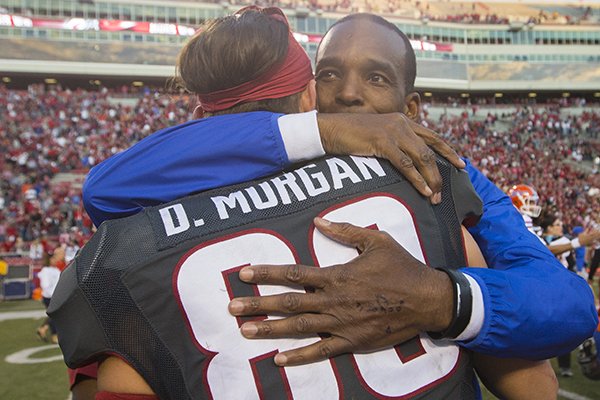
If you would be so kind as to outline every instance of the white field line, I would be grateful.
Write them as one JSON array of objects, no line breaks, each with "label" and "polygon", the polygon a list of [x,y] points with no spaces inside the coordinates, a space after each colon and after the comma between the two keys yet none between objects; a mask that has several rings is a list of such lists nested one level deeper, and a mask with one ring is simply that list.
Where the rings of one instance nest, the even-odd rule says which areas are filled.
[{"label": "white field line", "polygon": [[558,393],[560,397],[570,400],[592,400],[590,398],[567,391],[563,389],[559,389]]},{"label": "white field line", "polygon": [[27,311],[5,312],[0,312],[0,322],[2,321],[16,319],[27,319],[25,318],[37,319],[46,317],[46,312],[43,310],[34,310],[32,311]]}]

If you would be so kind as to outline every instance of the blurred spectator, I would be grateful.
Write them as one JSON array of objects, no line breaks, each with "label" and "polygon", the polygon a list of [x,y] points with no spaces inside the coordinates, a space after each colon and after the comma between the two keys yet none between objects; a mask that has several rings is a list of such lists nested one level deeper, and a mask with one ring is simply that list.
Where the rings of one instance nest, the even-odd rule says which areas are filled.
[{"label": "blurred spectator", "polygon": [[[38,278],[40,279],[40,287],[42,291],[42,301],[47,310],[54,291],[58,283],[61,271],[65,267],[64,258],[64,252],[59,249],[56,250],[50,259],[50,264],[44,266],[38,274]],[[37,334],[42,340],[47,341],[48,339],[48,331],[50,334],[50,341],[55,344],[58,344],[58,339],[55,326],[50,317],[47,317],[40,327],[37,328]]]},{"label": "blurred spectator", "polygon": [[[587,246],[582,246],[574,250],[575,261],[576,265],[576,273],[586,279],[588,278],[588,273],[585,267],[585,261]],[[573,228],[572,233],[572,237],[576,238],[582,233],[584,232],[584,228],[578,225]]]},{"label": "blurred spectator", "polygon": [[589,254],[590,266],[588,278],[588,282],[592,285],[594,283],[594,279],[599,265],[600,265],[600,244],[590,248]]},{"label": "blurred spectator", "polygon": [[[552,214],[543,216],[540,226],[543,230],[543,235],[549,247],[556,246],[566,245],[570,243],[570,240],[563,235],[563,224],[558,216]],[[571,369],[571,352],[570,352],[557,357],[559,372],[562,377],[572,377],[573,373]],[[572,269],[571,266],[574,262],[571,256],[571,250],[566,250],[559,253],[555,253],[556,256],[566,268]]]},{"label": "blurred spectator", "polygon": [[39,237],[36,237],[31,243],[29,249],[29,256],[32,261],[42,260],[42,259],[44,255],[44,247]]},{"label": "blurred spectator", "polygon": [[65,250],[65,257],[64,255],[65,263],[68,265],[75,257],[80,248],[80,246],[76,243],[76,239],[71,237],[70,237],[66,245]]}]

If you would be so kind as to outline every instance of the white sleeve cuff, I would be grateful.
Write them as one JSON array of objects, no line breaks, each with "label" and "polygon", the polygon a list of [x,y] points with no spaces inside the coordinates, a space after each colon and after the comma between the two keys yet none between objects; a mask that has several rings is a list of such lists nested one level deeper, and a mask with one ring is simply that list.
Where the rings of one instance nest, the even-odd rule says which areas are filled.
[{"label": "white sleeve cuff", "polygon": [[302,113],[285,115],[278,118],[278,125],[290,163],[294,163],[319,157],[326,154],[322,146],[317,120],[316,111]]},{"label": "white sleeve cuff", "polygon": [[472,293],[472,311],[470,320],[464,331],[457,337],[452,340],[461,341],[466,341],[472,339],[478,335],[483,325],[485,312],[481,289],[477,281],[467,274],[464,274],[470,285]]}]

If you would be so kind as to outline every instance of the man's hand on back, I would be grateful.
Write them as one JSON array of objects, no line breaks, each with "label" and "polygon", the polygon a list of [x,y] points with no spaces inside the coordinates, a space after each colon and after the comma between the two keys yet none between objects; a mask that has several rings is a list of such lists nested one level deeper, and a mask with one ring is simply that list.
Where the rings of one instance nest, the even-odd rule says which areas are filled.
[{"label": "man's hand on back", "polygon": [[234,315],[260,315],[283,312],[294,315],[281,319],[245,323],[241,329],[243,335],[248,338],[304,337],[311,334],[324,333],[331,335],[309,346],[277,354],[275,360],[278,365],[293,365],[309,363],[344,353],[371,351],[399,344],[425,331],[441,331],[447,328],[452,318],[453,296],[451,283],[446,274],[428,267],[414,258],[386,233],[357,227],[344,223],[331,223],[316,217],[315,224],[321,233],[341,243],[358,248],[362,253],[349,263],[322,268],[295,265],[285,266],[258,265],[244,268],[239,274],[243,281],[261,284],[297,285],[314,288],[314,293],[288,293],[270,296],[237,298],[230,303],[229,310]]},{"label": "man's hand on back", "polygon": [[350,154],[366,156],[375,156],[387,159],[411,182],[420,193],[429,198],[433,204],[441,203],[441,195],[442,179],[436,164],[434,150],[458,168],[464,168],[465,164],[451,147],[444,142],[435,132],[416,123],[401,113],[377,114],[327,114],[321,113],[317,116],[323,147],[328,154]]}]

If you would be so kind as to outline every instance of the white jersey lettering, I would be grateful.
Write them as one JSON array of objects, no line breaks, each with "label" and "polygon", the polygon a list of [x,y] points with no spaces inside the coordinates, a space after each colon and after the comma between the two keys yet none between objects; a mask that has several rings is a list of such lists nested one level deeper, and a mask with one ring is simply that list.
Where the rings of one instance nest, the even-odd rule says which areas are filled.
[{"label": "white jersey lettering", "polygon": [[211,199],[217,208],[219,216],[222,220],[229,218],[229,214],[226,207],[233,209],[239,204],[243,213],[248,213],[252,211],[247,200],[241,191],[231,193],[229,196],[219,196],[211,197]]},{"label": "white jersey lettering", "polygon": [[338,189],[343,188],[343,179],[350,179],[353,183],[357,183],[361,181],[357,174],[354,172],[346,162],[340,159],[335,158],[331,158],[326,160],[331,172],[333,183],[333,188]]},{"label": "white jersey lettering", "polygon": [[190,228],[190,224],[187,215],[184,208],[183,208],[182,204],[178,203],[174,205],[159,209],[159,211],[167,236],[169,236],[183,232]]},{"label": "white jersey lettering", "polygon": [[[305,169],[311,168],[315,168],[317,166],[314,164],[310,164],[295,171],[301,179],[307,190],[308,194],[312,197],[314,197],[318,195],[329,191],[331,188],[325,177],[323,173],[321,172],[314,173],[309,175]],[[318,182],[319,186],[315,187],[314,181]]]}]

